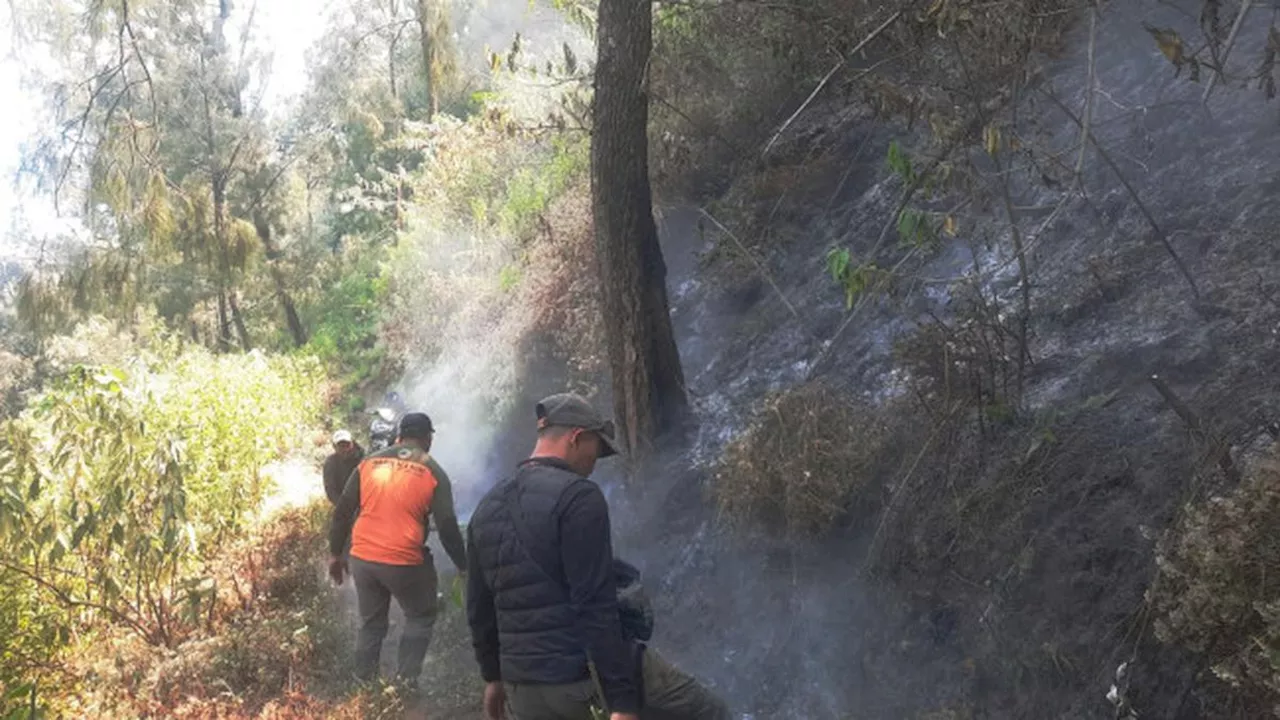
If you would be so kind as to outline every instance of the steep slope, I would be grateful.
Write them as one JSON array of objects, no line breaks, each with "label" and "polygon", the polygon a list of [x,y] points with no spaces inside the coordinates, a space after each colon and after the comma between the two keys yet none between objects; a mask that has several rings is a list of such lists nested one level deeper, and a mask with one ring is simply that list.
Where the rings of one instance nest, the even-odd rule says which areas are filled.
[{"label": "steep slope", "polygon": [[[1277,274],[1271,175],[1280,164],[1274,106],[1257,90],[1219,85],[1207,106],[1199,103],[1204,87],[1176,74],[1143,26],[1194,29],[1196,3],[1141,2],[1105,7],[1098,28],[1093,133],[1141,202],[1095,150],[1087,153],[1082,195],[1044,185],[1031,171],[1014,176],[1011,191],[1029,254],[1032,308],[1025,418],[982,439],[958,437],[952,453],[929,452],[918,472],[884,480],[899,508],[880,524],[882,544],[869,553],[870,527],[855,527],[826,542],[805,544],[784,537],[727,535],[700,502],[703,471],[647,480],[630,512],[624,551],[639,559],[663,592],[657,645],[761,717],[911,717],[933,711],[936,717],[1104,717],[1114,713],[1105,696],[1118,664],[1132,660],[1132,699],[1143,717],[1222,717],[1249,713],[1183,652],[1154,643],[1142,597],[1154,573],[1152,539],[1168,527],[1180,505],[1224,480],[1201,470],[1201,448],[1147,380],[1157,372],[1202,419],[1237,447],[1253,446],[1280,409]],[[694,208],[668,208],[663,228],[686,374],[705,420],[694,460],[710,460],[747,423],[764,393],[818,376],[853,394],[883,400],[911,387],[892,347],[934,320],[962,321],[962,283],[937,282],[971,272],[971,242],[984,270],[981,290],[1013,309],[1018,301],[1017,265],[1008,249],[1009,224],[994,193],[962,212],[959,239],[946,241],[932,259],[912,266],[899,297],[867,303],[847,324],[841,297],[823,271],[832,244],[869,254],[898,199],[898,180],[881,168],[892,138],[911,146],[917,133],[878,122],[866,110],[828,105],[811,107],[792,131],[790,189],[771,195],[770,243],[755,246],[765,270],[725,259],[731,242]],[[1025,142],[1075,159],[1082,128],[1043,93],[1030,91],[1010,111]],[[1045,64],[1037,86],[1080,114],[1088,75],[1088,26],[1076,29],[1063,56]],[[1267,28],[1250,22],[1233,49],[1242,64],[1262,53]],[[1148,212],[1188,268],[1202,296],[1197,300],[1146,217]],[[974,163],[989,183],[997,172],[975,149]]]}]

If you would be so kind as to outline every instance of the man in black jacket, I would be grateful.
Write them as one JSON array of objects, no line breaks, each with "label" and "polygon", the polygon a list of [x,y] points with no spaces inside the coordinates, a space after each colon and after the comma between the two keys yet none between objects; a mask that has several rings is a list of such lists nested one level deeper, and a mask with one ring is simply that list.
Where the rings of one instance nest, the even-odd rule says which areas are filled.
[{"label": "man in black jacket", "polygon": [[486,684],[484,706],[490,720],[501,720],[507,702],[516,720],[591,720],[593,705],[604,705],[614,720],[632,720],[644,716],[704,720],[729,720],[725,704],[692,679],[624,636],[620,619],[608,507],[600,488],[588,478],[598,459],[617,453],[612,427],[580,396],[559,393],[537,404],[539,439],[531,457],[519,465],[514,476],[500,483],[482,499],[468,527],[467,612],[478,662]]},{"label": "man in black jacket", "polygon": [[343,428],[333,434],[331,441],[334,452],[328,456],[324,462],[322,474],[325,493],[331,504],[336,505],[351,474],[363,459],[364,451],[354,440],[351,433]]}]

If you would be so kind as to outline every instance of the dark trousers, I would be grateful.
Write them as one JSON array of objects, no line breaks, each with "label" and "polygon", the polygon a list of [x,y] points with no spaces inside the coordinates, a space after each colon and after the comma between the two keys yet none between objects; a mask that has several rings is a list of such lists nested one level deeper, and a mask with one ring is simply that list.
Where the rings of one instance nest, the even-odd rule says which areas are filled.
[{"label": "dark trousers", "polygon": [[[645,649],[641,659],[644,697],[644,706],[640,713],[641,720],[731,720],[732,716],[724,701],[695,679],[664,660],[651,649]],[[506,684],[508,702],[511,715],[517,720],[592,720],[591,705],[599,705],[593,680],[585,680],[575,683],[555,685]]]},{"label": "dark trousers", "polygon": [[363,680],[372,680],[378,673],[380,651],[389,627],[388,616],[391,597],[395,598],[405,617],[405,626],[400,640],[398,654],[397,679],[411,685],[416,684],[431,638],[437,610],[437,576],[433,565],[429,560],[421,565],[404,566],[370,562],[351,556],[349,562],[350,573],[357,593],[358,609],[361,620],[356,649],[356,675]]}]

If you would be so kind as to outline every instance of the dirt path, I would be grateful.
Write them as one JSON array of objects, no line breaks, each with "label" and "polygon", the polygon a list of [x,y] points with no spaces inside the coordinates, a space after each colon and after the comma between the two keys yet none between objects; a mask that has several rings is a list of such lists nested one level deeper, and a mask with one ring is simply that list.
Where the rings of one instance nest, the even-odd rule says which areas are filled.
[{"label": "dirt path", "polygon": [[[482,683],[473,657],[463,609],[454,602],[451,591],[455,572],[433,533],[429,542],[439,575],[439,596],[440,610],[431,647],[428,653],[420,683],[422,698],[400,716],[405,720],[477,720],[482,717],[481,708]],[[291,508],[304,507],[324,497],[322,479],[316,462],[304,456],[291,456],[263,468],[263,475],[272,481],[273,488],[264,500],[260,511],[264,517]],[[404,622],[403,614],[393,601],[390,616],[390,628],[384,644],[381,660],[384,678],[393,675],[397,648]],[[345,615],[352,644],[358,625],[357,599],[353,584],[349,580],[333,590]]]}]

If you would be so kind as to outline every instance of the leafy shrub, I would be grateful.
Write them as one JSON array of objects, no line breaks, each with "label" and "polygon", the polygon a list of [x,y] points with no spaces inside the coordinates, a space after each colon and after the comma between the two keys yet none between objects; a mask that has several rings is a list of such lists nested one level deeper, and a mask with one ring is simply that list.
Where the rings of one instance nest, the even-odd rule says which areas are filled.
[{"label": "leafy shrub", "polygon": [[1147,593],[1158,639],[1179,645],[1206,656],[1215,675],[1269,710],[1280,704],[1280,582],[1280,533],[1280,459],[1273,455],[1252,468],[1236,489],[1188,508],[1180,523],[1157,545],[1158,576]]},{"label": "leafy shrub", "polygon": [[146,381],[156,389],[156,402],[147,416],[155,429],[182,439],[184,481],[195,529],[211,543],[221,543],[224,534],[239,533],[269,490],[258,471],[267,463],[303,443],[305,433],[318,418],[324,404],[319,364],[307,357],[266,356],[255,352],[244,355],[214,355],[200,349],[182,355],[169,367],[151,374]]},{"label": "leafy shrub", "polygon": [[[73,639],[84,643],[116,626],[152,645],[174,646],[213,619],[218,589],[205,563],[254,516],[266,489],[259,468],[298,442],[323,405],[315,362],[309,359],[267,358],[260,355],[214,356],[198,349],[152,367],[140,362],[129,370],[75,367],[36,398],[22,417],[0,424],[0,571],[15,592],[0,601],[0,622],[20,629],[24,640],[4,647],[4,655],[16,657],[27,679],[48,674],[61,647]],[[25,639],[29,633],[43,640],[42,655],[33,654]]]},{"label": "leafy shrub", "polygon": [[732,522],[759,521],[767,526],[801,534],[816,534],[828,531],[844,520],[857,518],[878,507],[882,484],[879,480],[881,454],[890,435],[879,410],[820,382],[812,382],[778,393],[768,398],[749,427],[729,445],[714,475],[711,492],[722,515]]},{"label": "leafy shrub", "polygon": [[229,718],[252,717],[306,718],[311,717],[359,717],[363,697],[341,702],[335,699],[351,685],[345,675],[350,637],[345,611],[327,586],[319,560],[323,555],[327,503],[320,501],[309,507],[286,511],[243,538],[215,562],[213,574],[223,588],[237,582],[235,597],[229,591],[218,605],[215,625],[169,650],[159,650],[122,637],[113,637],[71,662],[71,672],[83,681],[78,693],[59,699],[59,707],[71,716],[122,717],[144,716]]}]

